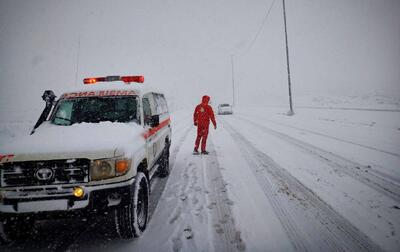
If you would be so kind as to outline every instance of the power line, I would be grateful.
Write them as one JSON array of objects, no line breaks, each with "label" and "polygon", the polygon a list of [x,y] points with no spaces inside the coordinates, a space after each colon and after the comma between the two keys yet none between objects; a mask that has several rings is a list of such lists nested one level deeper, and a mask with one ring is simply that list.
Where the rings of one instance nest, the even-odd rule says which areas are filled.
[{"label": "power line", "polygon": [[262,22],[256,34],[251,42],[244,52],[243,52],[239,55],[243,55],[247,53],[253,46],[261,32],[263,27],[265,24],[270,14],[274,4],[276,0],[273,0]]}]

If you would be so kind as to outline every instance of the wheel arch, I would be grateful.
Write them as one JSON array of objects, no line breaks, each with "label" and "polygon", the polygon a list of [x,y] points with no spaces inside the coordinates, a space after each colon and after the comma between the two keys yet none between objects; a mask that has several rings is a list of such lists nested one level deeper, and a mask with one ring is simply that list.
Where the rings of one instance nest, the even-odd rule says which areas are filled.
[{"label": "wheel arch", "polygon": [[146,158],[142,160],[139,164],[137,168],[137,173],[141,172],[145,174],[145,175],[149,182],[150,181],[148,167],[148,163]]}]

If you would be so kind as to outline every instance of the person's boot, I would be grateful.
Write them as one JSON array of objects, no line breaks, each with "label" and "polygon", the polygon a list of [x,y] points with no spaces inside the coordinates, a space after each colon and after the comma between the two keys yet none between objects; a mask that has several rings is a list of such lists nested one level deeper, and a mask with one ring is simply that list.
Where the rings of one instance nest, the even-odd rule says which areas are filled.
[{"label": "person's boot", "polygon": [[199,155],[199,151],[196,149],[194,149],[193,154],[195,155]]},{"label": "person's boot", "polygon": [[210,154],[209,153],[209,152],[205,150],[201,152],[201,154],[206,155]]}]

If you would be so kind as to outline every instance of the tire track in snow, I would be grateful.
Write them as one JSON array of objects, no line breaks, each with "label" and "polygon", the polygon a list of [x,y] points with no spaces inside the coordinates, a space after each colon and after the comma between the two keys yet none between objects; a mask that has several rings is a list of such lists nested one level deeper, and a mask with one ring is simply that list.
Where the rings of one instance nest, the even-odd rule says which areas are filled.
[{"label": "tire track in snow", "polygon": [[208,197],[210,204],[207,206],[212,212],[214,224],[213,226],[215,231],[222,240],[222,244],[217,242],[216,247],[216,251],[244,251],[246,247],[241,237],[241,232],[237,230],[233,216],[231,207],[234,203],[229,199],[227,191],[227,184],[223,179],[220,167],[212,140],[210,139],[208,143],[208,147],[211,151],[209,156],[201,156],[202,162],[202,168],[206,178],[207,186],[210,190]]},{"label": "tire track in snow", "polygon": [[[192,129],[191,123],[190,125],[189,123],[184,126],[180,128],[183,128],[181,129],[186,128],[186,129],[183,134],[180,138],[171,152],[170,159],[170,170],[172,173],[172,170],[175,166],[175,162],[177,155],[178,154],[183,143]],[[183,193],[185,192],[189,182],[189,177],[187,173],[188,173],[189,166],[186,166],[184,170],[183,179],[183,184],[180,185],[180,190],[176,196],[177,197],[182,197]],[[181,207],[177,206],[173,211],[171,215],[172,216],[169,220],[170,224],[174,223],[178,218],[181,213]],[[162,188],[161,192],[163,192],[166,185],[167,180],[164,180],[166,181],[162,184]]]},{"label": "tire track in snow", "polygon": [[338,107],[330,107],[306,106],[295,106],[298,108],[312,109],[329,110],[341,110],[360,111],[364,111],[383,112],[392,112],[399,113],[400,111],[400,109],[384,109],[364,108],[360,108]]},{"label": "tire track in snow", "polygon": [[372,188],[389,197],[400,204],[400,186],[395,184],[390,181],[373,174],[373,171],[369,168],[357,163],[340,156],[317,147],[305,142],[292,137],[255,122],[242,117],[237,117],[237,118],[253,125],[260,129],[280,138],[294,145],[298,148],[322,161],[323,163],[327,164],[333,168],[338,169],[353,178]]},{"label": "tire track in snow", "polygon": [[[259,183],[291,240],[296,250],[305,251],[319,251],[323,250],[334,251],[348,250],[346,251],[381,251],[382,249],[374,243],[369,238],[333,209],[313,192],[276,163],[268,156],[258,149],[242,135],[224,120],[221,120],[227,130],[243,152],[243,154]],[[295,200],[303,207],[303,213],[296,212],[296,209],[292,209],[289,202]],[[304,228],[309,228],[316,231],[311,234],[307,234],[299,225],[303,220],[307,226],[301,226]],[[299,217],[303,214],[303,219],[295,218],[295,216]]]},{"label": "tire track in snow", "polygon": [[[185,162],[185,166],[182,171],[182,177],[176,185],[175,196],[178,199],[172,213],[169,217],[168,222],[171,225],[173,234],[171,238],[172,251],[177,252],[182,250],[199,251],[196,241],[198,235],[192,227],[197,221],[202,222],[203,218],[202,213],[204,209],[198,207],[198,205],[201,189],[198,185],[199,183],[199,177],[197,173],[198,168],[195,162],[186,157],[184,160]],[[195,190],[195,188],[200,188],[200,190]],[[193,214],[198,218],[194,218]]]},{"label": "tire track in snow", "polygon": [[[211,151],[209,156],[201,155],[195,156],[191,155],[184,158],[185,167],[181,167],[182,171],[181,178],[175,185],[174,196],[178,199],[168,219],[168,224],[173,225],[171,240],[172,250],[176,252],[183,250],[200,251],[205,247],[199,247],[198,240],[202,237],[210,241],[207,250],[222,251],[245,251],[245,245],[241,238],[241,234],[236,228],[233,218],[231,206],[234,203],[228,198],[226,184],[222,177],[220,169],[212,142],[209,140],[208,146]],[[209,234],[203,233],[196,232],[202,229],[197,225],[208,226]]]},{"label": "tire track in snow", "polygon": [[[150,220],[158,204],[162,194],[164,190],[169,177],[169,176],[165,178],[161,178],[157,177],[153,179],[152,180],[151,185],[151,189],[149,205],[149,220]],[[176,157],[179,151],[182,144],[187,137],[192,128],[191,124],[187,123],[180,127],[179,132],[183,131],[183,133],[176,144],[174,142],[174,147],[171,152],[170,157],[170,172],[172,172],[173,167],[174,169]]]},{"label": "tire track in snow", "polygon": [[238,145],[240,150],[243,152],[243,156],[251,168],[252,171],[260,185],[272,207],[283,227],[290,239],[295,250],[300,251],[309,251],[311,246],[303,236],[299,226],[297,226],[290,213],[286,209],[282,207],[278,199],[275,195],[276,194],[272,187],[270,182],[265,178],[260,177],[260,174],[257,174],[258,168],[259,165],[250,157],[252,155],[250,151],[246,148],[244,148],[245,145],[240,142],[237,133],[234,132],[232,127],[226,123],[225,119],[220,119],[231,136]]},{"label": "tire track in snow", "polygon": [[186,128],[186,129],[181,137],[176,144],[176,145],[172,151],[170,157],[170,166],[172,169],[175,165],[175,163],[176,157],[180,149],[180,148],[187,137],[192,128],[192,124],[191,123],[187,123],[186,125],[181,128]]},{"label": "tire track in snow", "polygon": [[[293,126],[278,122],[264,118],[262,119],[271,123],[275,124],[294,129],[306,132],[311,134],[316,135],[335,140],[341,142],[354,145],[368,149],[387,154],[392,156],[399,157],[400,157],[400,154],[384,150],[370,146],[343,139],[325,134],[310,130]],[[244,118],[243,114],[241,117]]]}]

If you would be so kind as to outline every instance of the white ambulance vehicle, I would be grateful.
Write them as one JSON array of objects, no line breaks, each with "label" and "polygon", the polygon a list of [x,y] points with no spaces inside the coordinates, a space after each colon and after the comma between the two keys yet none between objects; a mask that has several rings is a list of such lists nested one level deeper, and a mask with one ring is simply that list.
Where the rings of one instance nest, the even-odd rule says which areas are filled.
[{"label": "white ambulance vehicle", "polygon": [[123,238],[127,239],[139,236],[146,228],[148,217],[150,182],[155,174],[165,178],[169,173],[169,151],[171,143],[171,127],[167,104],[164,95],[146,87],[143,76],[109,76],[84,79],[84,85],[81,89],[65,93],[56,101],[53,91],[46,91],[42,97],[46,102],[46,107],[30,135],[18,138],[13,142],[0,147],[0,236],[3,243],[17,238],[22,234],[28,232],[37,219],[71,216],[82,218],[100,213],[112,213],[115,218],[115,231]]}]

